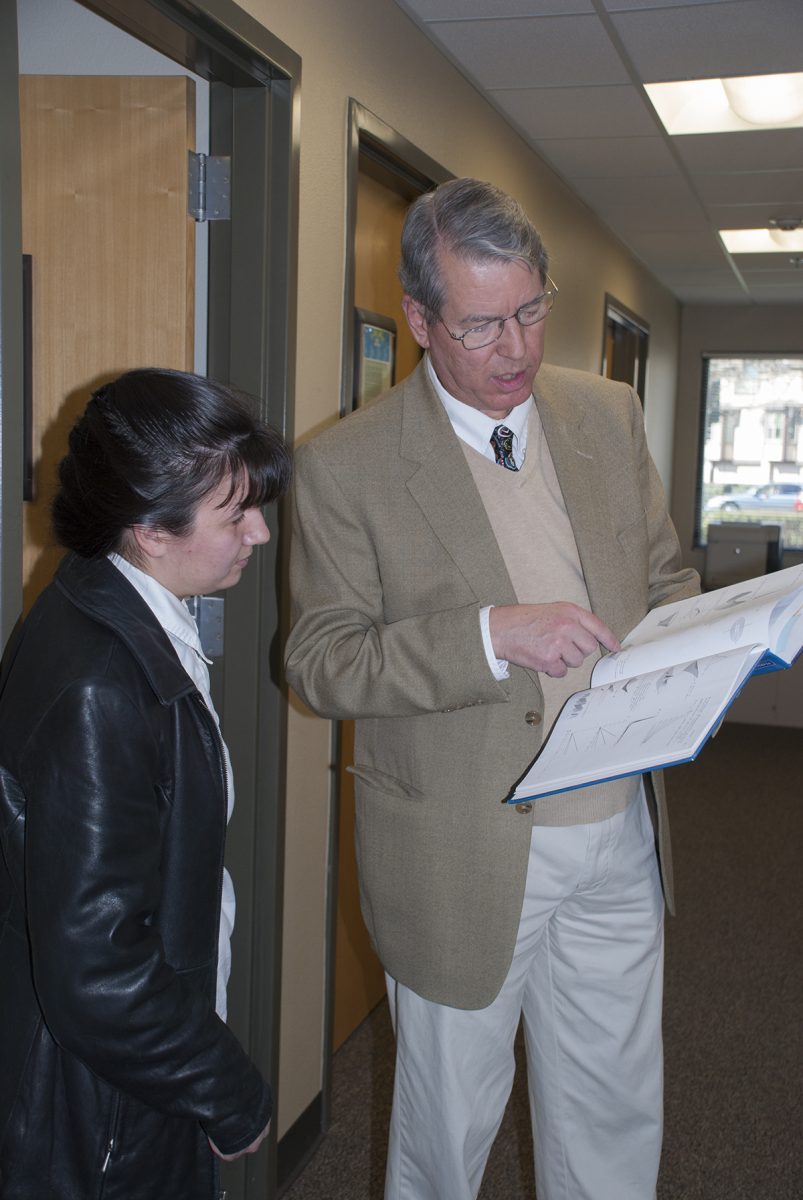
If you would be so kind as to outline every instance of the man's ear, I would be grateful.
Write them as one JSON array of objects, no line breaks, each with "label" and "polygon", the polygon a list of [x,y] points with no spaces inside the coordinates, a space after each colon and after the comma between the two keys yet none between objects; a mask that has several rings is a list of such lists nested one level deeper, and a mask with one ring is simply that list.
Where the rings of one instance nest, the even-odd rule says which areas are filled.
[{"label": "man's ear", "polygon": [[170,535],[158,527],[139,524],[130,527],[130,532],[135,544],[137,551],[146,561],[163,557],[166,552]]},{"label": "man's ear", "polygon": [[424,349],[428,349],[430,344],[427,320],[422,305],[406,293],[402,299],[402,307],[412,334],[417,343]]}]

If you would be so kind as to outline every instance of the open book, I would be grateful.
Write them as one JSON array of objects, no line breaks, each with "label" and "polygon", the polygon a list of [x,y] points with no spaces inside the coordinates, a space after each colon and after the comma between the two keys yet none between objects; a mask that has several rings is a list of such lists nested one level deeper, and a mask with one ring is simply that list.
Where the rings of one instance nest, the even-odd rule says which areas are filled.
[{"label": "open book", "polygon": [[797,566],[654,609],[623,640],[621,651],[602,657],[593,670],[590,689],[573,694],[564,706],[539,754],[507,800],[511,803],[692,760],[719,725],[727,709],[752,674],[791,666],[803,646],[803,565]]}]

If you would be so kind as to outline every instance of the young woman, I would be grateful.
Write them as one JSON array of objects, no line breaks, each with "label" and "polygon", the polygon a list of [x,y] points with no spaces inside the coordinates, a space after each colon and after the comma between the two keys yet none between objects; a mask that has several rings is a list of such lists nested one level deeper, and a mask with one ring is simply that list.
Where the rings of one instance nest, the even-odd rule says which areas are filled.
[{"label": "young woman", "polygon": [[223,865],[225,830],[233,799],[229,762],[209,693],[207,664],[184,597],[234,586],[268,532],[260,508],[284,493],[291,473],[288,450],[232,390],[203,378],[164,370],[137,370],[97,390],[71,434],[53,510],[54,533],[69,552],[7,653],[0,696],[0,1193],[5,1200],[208,1200],[217,1198],[217,1160],[255,1151],[267,1132],[272,1108],[269,1087],[224,1022],[233,893]]}]

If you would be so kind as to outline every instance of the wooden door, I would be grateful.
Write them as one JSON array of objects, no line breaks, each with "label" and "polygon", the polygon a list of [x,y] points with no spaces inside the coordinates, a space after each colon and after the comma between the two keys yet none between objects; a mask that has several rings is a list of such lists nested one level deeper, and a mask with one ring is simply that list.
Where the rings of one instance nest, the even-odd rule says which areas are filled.
[{"label": "wooden door", "polygon": [[[336,931],[335,988],[333,1027],[333,1049],[337,1049],[384,995],[384,976],[382,968],[372,949],[360,913],[354,839],[354,780],[345,768],[353,762],[354,727],[352,722],[343,722],[340,729],[339,830],[338,906]],[[420,350],[410,332],[401,307],[402,291],[397,275],[401,229],[410,200],[360,170],[358,175],[357,218],[355,240],[355,306],[395,318],[397,328],[396,382],[410,373],[420,359]]]},{"label": "wooden door", "polygon": [[195,144],[194,82],[185,77],[24,76],[20,78],[23,253],[32,259],[32,362],[34,499],[23,505],[23,583],[26,610],[51,577],[61,555],[49,532],[49,510],[57,463],[65,452],[69,430],[95,387],[129,368],[146,365],[193,369],[194,223],[187,213],[187,153]]}]

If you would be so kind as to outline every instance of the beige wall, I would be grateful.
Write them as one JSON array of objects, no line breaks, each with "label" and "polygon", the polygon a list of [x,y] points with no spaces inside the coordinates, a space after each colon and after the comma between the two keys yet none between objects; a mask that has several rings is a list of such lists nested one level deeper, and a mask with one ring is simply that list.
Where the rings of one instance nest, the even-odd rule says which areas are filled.
[{"label": "beige wall", "polygon": [[[300,438],[336,419],[340,382],[340,357],[344,277],[347,107],[351,96],[452,173],[489,179],[516,195],[538,224],[549,248],[561,296],[548,323],[547,360],[599,372],[602,341],[604,294],[607,290],[652,325],[646,415],[651,445],[664,480],[669,480],[679,317],[678,305],[621,247],[390,0],[240,0],[242,6],[302,58],[298,326],[295,426]],[[290,713],[281,1061],[278,1127],[280,1137],[314,1098],[321,1086],[322,1052],[326,840],[331,777],[329,726],[294,706]]]},{"label": "beige wall", "polygon": [[[803,353],[803,306],[712,306],[685,306],[682,311],[672,480],[673,514],[686,561],[702,570],[704,552],[693,549],[695,489],[699,449],[700,400],[703,354]],[[786,565],[801,559],[803,555],[787,555]]]}]

